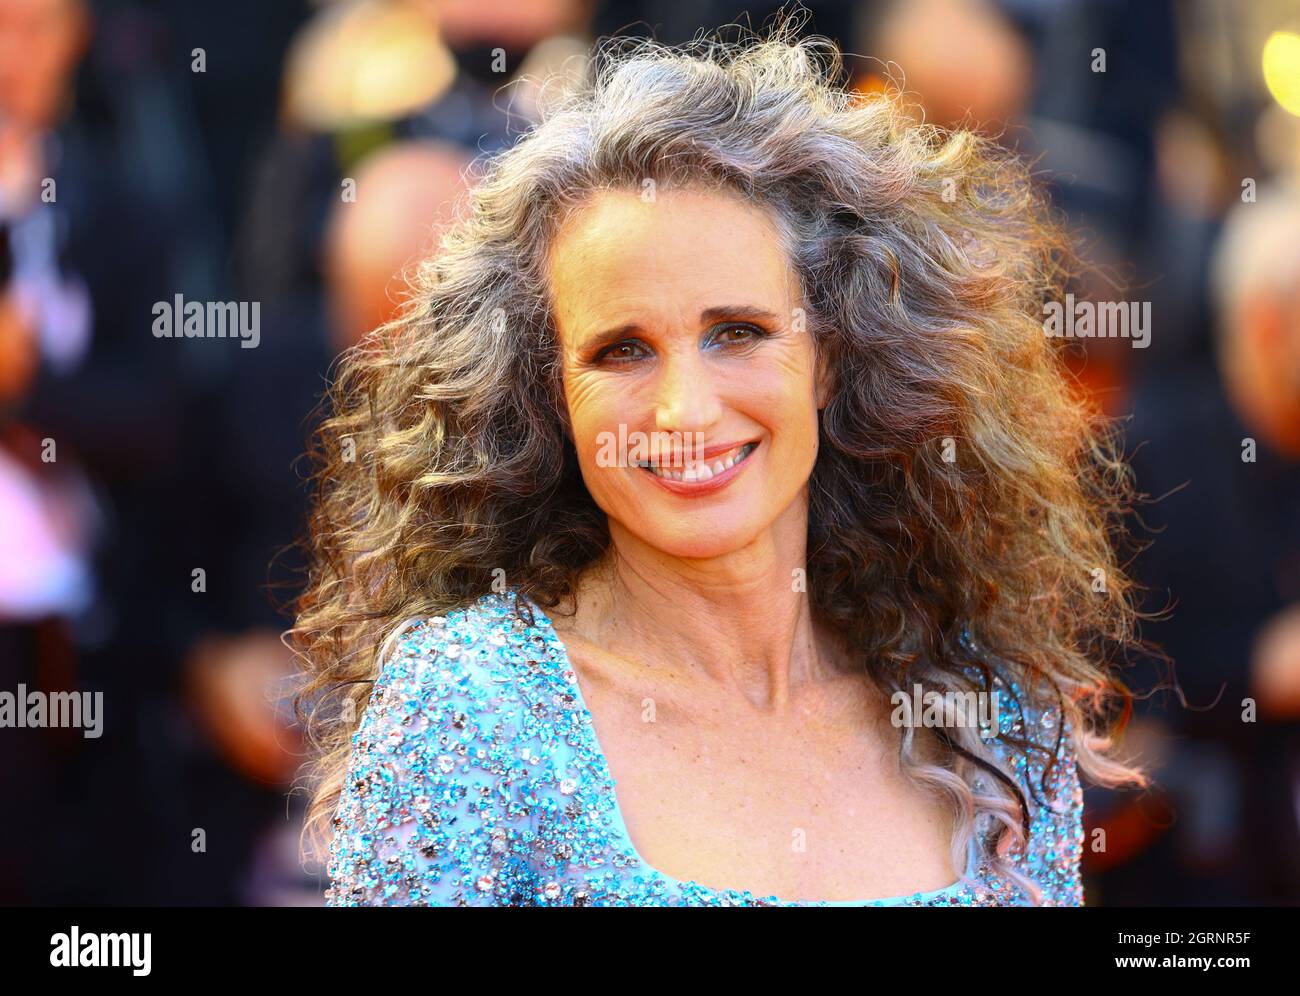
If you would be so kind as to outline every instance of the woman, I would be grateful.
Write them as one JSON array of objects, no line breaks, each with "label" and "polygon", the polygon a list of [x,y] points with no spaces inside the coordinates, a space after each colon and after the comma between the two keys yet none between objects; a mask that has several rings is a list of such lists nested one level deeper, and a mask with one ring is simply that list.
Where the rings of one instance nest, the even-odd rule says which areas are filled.
[{"label": "woman", "polygon": [[[609,51],[596,80],[490,165],[462,218],[419,272],[407,311],[344,358],[322,434],[313,541],[316,566],[293,633],[310,678],[302,692],[320,754],[310,829],[332,819],[329,905],[1080,905],[1081,798],[1078,768],[1105,785],[1144,778],[1105,754],[1104,720],[1122,687],[1109,678],[1096,648],[1130,642],[1134,608],[1109,537],[1130,491],[1110,438],[1071,393],[1041,319],[1043,301],[1059,289],[1066,242],[1016,160],[976,135],[917,126],[895,96],[844,93],[834,46],[781,31],[761,44],[669,49],[645,41]],[[981,730],[950,705],[962,694],[997,711]]]}]

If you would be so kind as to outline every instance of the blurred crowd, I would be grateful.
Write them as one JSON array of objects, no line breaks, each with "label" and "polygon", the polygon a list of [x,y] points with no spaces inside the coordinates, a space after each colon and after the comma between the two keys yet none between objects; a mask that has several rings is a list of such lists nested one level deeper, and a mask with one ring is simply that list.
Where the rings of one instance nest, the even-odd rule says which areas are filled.
[{"label": "blurred crowd", "polygon": [[[780,5],[652,0],[223,0],[222,4],[0,0],[0,687],[103,692],[104,735],[91,740],[70,729],[4,729],[0,780],[0,902],[318,905],[324,884],[320,855],[298,856],[303,794],[291,791],[304,749],[286,694],[294,665],[280,638],[300,574],[306,494],[300,457],[334,357],[399,307],[403,271],[434,245],[478,158],[507,146],[540,115],[547,99],[587,72],[592,39],[621,32],[680,42],[734,20],[759,27]],[[1104,830],[1105,849],[1085,848],[1088,904],[1300,903],[1300,2],[1267,0],[806,0],[810,31],[835,37],[849,54],[847,83],[864,91],[905,81],[931,122],[974,125],[1033,160],[1099,266],[1080,278],[1079,297],[1151,304],[1150,345],[1123,338],[1082,340],[1070,354],[1081,391],[1122,424],[1138,488],[1153,498],[1131,525],[1150,542],[1129,566],[1150,592],[1142,633],[1175,663],[1136,661],[1124,680],[1138,695],[1127,738],[1153,770],[1156,788],[1139,796],[1087,789],[1087,830]],[[177,297],[200,302],[259,302],[259,344],[152,334],[156,305]]]}]

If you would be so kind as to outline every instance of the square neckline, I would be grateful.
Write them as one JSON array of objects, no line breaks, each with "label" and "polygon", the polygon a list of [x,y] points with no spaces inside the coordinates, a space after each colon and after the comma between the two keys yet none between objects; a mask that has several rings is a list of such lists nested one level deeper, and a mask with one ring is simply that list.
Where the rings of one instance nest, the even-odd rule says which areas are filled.
[{"label": "square neckline", "polygon": [[[748,897],[783,905],[798,905],[824,907],[886,906],[919,901],[923,903],[945,896],[957,896],[971,885],[977,873],[979,858],[977,840],[973,835],[967,849],[967,865],[962,876],[948,886],[926,891],[879,898],[838,900],[820,899],[788,899],[772,895],[758,897],[751,890],[711,887],[693,880],[683,880],[661,871],[644,858],[631,839],[617,794],[617,783],[595,728],[594,720],[581,687],[578,672],[564,643],[549,616],[531,598],[516,592],[541,622],[547,644],[555,649],[563,666],[560,676],[573,693],[589,740],[588,748],[599,761],[599,774],[607,786],[614,832],[620,847],[626,850],[646,873],[665,882],[669,887],[680,890],[703,890],[714,895]],[[572,674],[572,681],[565,676],[565,672]]]}]

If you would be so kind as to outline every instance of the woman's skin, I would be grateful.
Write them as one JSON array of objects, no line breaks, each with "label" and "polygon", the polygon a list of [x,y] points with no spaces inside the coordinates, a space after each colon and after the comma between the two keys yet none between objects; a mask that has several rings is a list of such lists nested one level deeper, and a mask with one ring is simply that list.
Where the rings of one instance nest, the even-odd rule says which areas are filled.
[{"label": "woman's skin", "polygon": [[[953,819],[942,801],[904,783],[897,761],[898,732],[888,723],[889,707],[833,635],[816,629],[797,570],[805,566],[809,476],[818,453],[818,414],[834,386],[817,372],[812,336],[799,323],[800,286],[766,211],[724,193],[662,188],[652,201],[633,191],[601,190],[570,218],[553,244],[548,273],[561,348],[568,417],[585,484],[609,520],[614,554],[582,578],[573,616],[552,615],[578,675],[632,840],[643,859],[668,876],[789,899],[874,899],[946,887],[958,877],[948,855]],[[704,446],[757,441],[759,445],[725,486],[706,494],[675,494],[639,466],[602,466],[601,433],[617,433],[701,433]],[[722,307],[750,309],[751,317],[701,318],[701,312]],[[623,329],[614,341],[598,338],[609,329]]]}]

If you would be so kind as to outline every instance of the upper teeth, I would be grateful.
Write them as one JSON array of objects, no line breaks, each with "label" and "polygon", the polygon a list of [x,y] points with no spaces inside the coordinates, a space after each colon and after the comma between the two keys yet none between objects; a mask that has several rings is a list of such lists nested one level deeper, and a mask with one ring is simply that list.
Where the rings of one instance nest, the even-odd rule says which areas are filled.
[{"label": "upper teeth", "polygon": [[689,482],[699,482],[706,481],[726,470],[747,457],[758,444],[747,443],[730,450],[711,461],[692,462],[686,468],[677,468],[663,467],[646,462],[638,464],[658,476],[678,481]]}]

